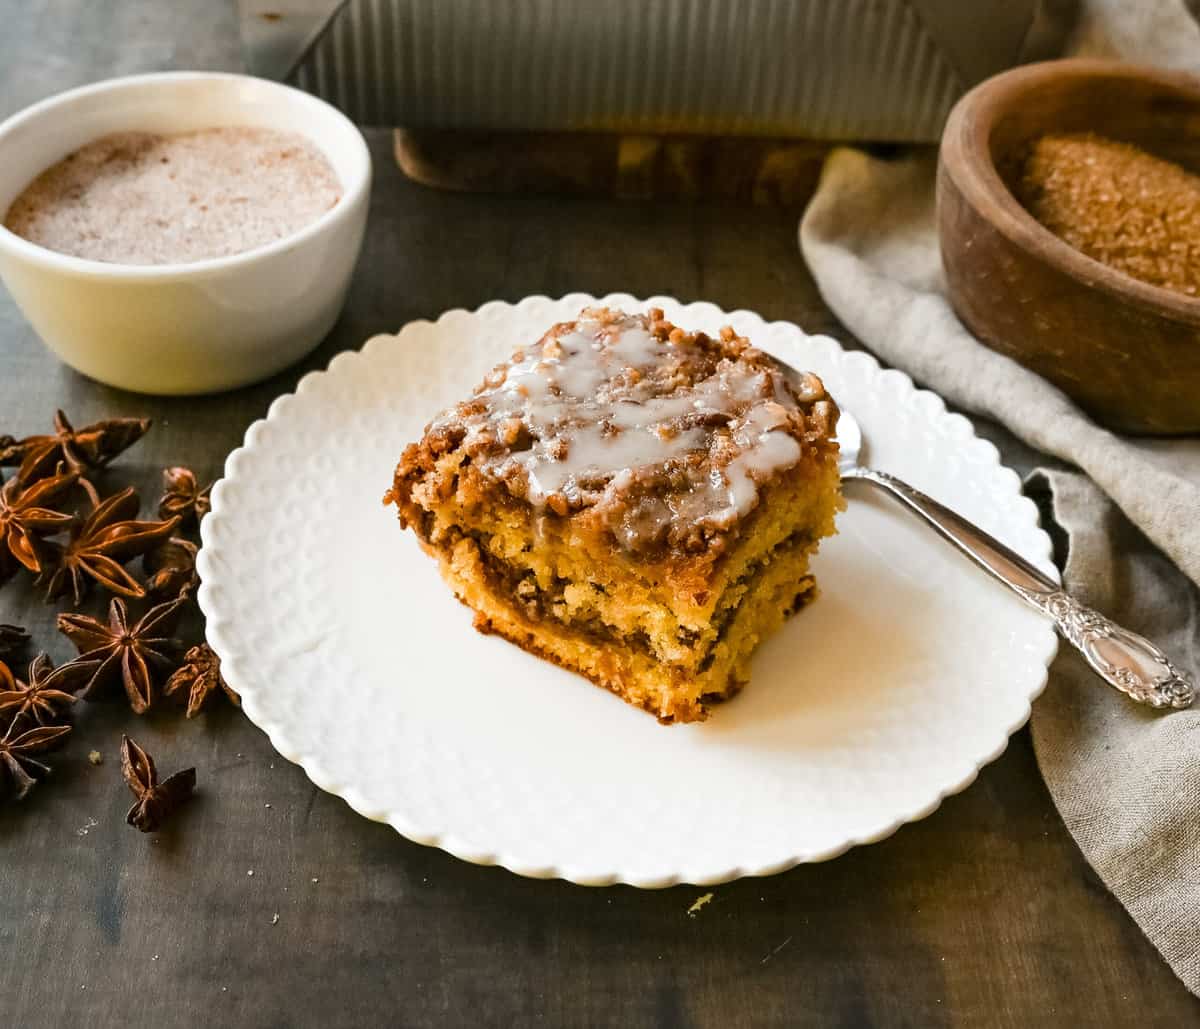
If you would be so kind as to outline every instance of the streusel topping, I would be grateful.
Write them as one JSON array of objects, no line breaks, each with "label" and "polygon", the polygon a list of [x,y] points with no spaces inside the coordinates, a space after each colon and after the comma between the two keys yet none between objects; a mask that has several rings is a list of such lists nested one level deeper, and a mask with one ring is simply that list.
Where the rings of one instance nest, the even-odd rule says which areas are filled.
[{"label": "streusel topping", "polygon": [[430,425],[429,434],[447,447],[460,445],[480,472],[504,483],[513,496],[563,516],[590,507],[631,550],[667,542],[677,545],[688,533],[725,530],[756,507],[761,489],[780,473],[800,462],[805,450],[832,436],[837,411],[817,376],[803,373],[788,380],[777,364],[726,328],[718,340],[676,328],[657,309],[640,316],[598,308],[584,311],[577,321],[554,326],[535,346],[521,350],[491,372],[473,398],[444,413]]}]

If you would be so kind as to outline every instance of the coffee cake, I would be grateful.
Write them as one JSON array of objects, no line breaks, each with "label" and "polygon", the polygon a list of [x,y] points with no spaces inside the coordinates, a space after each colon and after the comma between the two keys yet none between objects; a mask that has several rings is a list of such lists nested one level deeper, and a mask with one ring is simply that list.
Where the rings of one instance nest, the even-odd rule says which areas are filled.
[{"label": "coffee cake", "polygon": [[437,416],[402,455],[385,501],[398,506],[401,525],[412,529],[460,600],[475,611],[475,626],[584,675],[665,722],[701,720],[712,702],[731,696],[746,682],[750,657],[757,644],[815,593],[808,562],[841,506],[834,433],[838,411],[816,375],[786,371],[727,327],[717,339],[676,328],[657,309],[641,316],[595,307],[552,329],[490,372],[472,396]]}]

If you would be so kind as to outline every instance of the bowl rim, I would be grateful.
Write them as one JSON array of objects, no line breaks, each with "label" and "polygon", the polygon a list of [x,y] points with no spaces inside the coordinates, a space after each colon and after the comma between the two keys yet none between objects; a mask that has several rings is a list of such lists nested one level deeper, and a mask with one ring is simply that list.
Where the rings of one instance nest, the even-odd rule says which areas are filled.
[{"label": "bowl rim", "polygon": [[[55,94],[22,109],[0,123],[0,158],[8,135],[16,129],[36,121],[53,117],[59,108],[82,97],[121,90],[137,90],[165,83],[204,82],[250,83],[256,89],[277,93],[291,102],[306,105],[333,117],[351,150],[349,181],[341,181],[342,195],[331,208],[300,229],[271,242],[231,254],[191,262],[141,265],[100,261],[61,253],[23,238],[4,226],[0,211],[0,250],[47,270],[95,278],[128,282],[155,280],[177,281],[222,274],[296,249],[351,216],[370,190],[372,174],[370,152],[361,131],[344,113],[322,99],[286,84],[241,73],[180,70],[114,77]],[[327,148],[311,135],[304,136],[328,159]]]},{"label": "bowl rim", "polygon": [[939,175],[947,175],[971,206],[989,223],[1019,248],[1036,254],[1087,288],[1103,288],[1145,311],[1159,315],[1168,314],[1185,321],[1200,323],[1200,299],[1139,280],[1081,252],[1054,234],[1025,209],[1001,177],[991,157],[990,135],[999,116],[1051,83],[1069,79],[1144,79],[1193,101],[1200,107],[1200,78],[1184,72],[1167,70],[1105,58],[1067,58],[1033,63],[1006,70],[982,82],[959,99],[949,116],[939,149]]}]

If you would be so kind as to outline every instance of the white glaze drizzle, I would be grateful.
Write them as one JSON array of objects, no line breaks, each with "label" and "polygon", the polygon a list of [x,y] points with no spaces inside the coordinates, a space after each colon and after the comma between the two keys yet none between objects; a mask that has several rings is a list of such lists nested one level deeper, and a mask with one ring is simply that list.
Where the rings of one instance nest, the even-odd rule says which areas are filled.
[{"label": "white glaze drizzle", "polygon": [[[518,419],[528,431],[524,449],[503,448],[475,459],[480,468],[502,477],[518,466],[526,476],[528,501],[540,506],[557,493],[571,502],[587,494],[625,491],[638,473],[714,449],[712,462],[691,461],[694,473],[685,486],[640,507],[636,518],[623,524],[620,534],[630,546],[643,534],[659,532],[671,520],[724,527],[756,506],[760,484],[801,459],[801,445],[787,429],[788,416],[798,405],[777,371],[724,360],[716,364],[712,374],[690,385],[670,379],[681,352],[676,344],[653,337],[643,316],[622,316],[615,322],[585,316],[572,327],[517,355],[472,401],[467,413],[447,413],[466,423],[468,441],[488,433],[503,437],[505,426]],[[731,459],[718,458],[717,433]]]}]

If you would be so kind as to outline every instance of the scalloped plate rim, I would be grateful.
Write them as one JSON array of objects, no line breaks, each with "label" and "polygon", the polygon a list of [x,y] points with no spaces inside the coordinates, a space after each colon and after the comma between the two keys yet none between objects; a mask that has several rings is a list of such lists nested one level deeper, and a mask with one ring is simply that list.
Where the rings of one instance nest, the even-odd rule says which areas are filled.
[{"label": "scalloped plate rim", "polygon": [[956,773],[923,803],[823,849],[798,853],[757,867],[736,866],[716,871],[688,871],[652,876],[532,862],[515,854],[497,853],[445,830],[425,829],[412,824],[401,811],[376,811],[354,786],[327,774],[316,756],[303,753],[289,741],[285,728],[262,715],[254,689],[240,673],[241,659],[221,628],[215,609],[222,583],[210,539],[221,519],[228,484],[234,480],[241,455],[259,445],[267,424],[283,418],[292,402],[323,380],[369,359],[373,350],[396,343],[407,333],[460,316],[478,317],[489,307],[519,309],[537,304],[596,303],[647,306],[667,304],[687,309],[708,308],[727,320],[750,320],[765,330],[783,328],[805,341],[835,348],[843,359],[860,360],[874,373],[894,377],[901,389],[931,407],[930,419],[959,421],[966,426],[965,438],[1014,500],[1041,546],[1033,560],[1058,581],[1060,575],[1051,560],[1053,542],[1040,524],[1036,506],[1021,491],[1020,477],[1001,461],[996,445],[978,436],[968,417],[949,410],[938,393],[918,387],[905,371],[885,367],[868,351],[848,351],[832,336],[808,333],[787,320],[768,321],[744,307],[727,311],[707,301],[684,302],[661,293],[642,299],[621,292],[598,297],[575,291],[556,298],[534,293],[514,302],[491,299],[470,310],[459,307],[447,309],[434,319],[414,319],[393,333],[377,333],[356,349],[335,354],[325,369],[306,372],[292,391],[274,398],[265,415],[248,426],[242,444],[227,455],[225,473],[212,490],[212,509],[200,525],[202,542],[197,561],[201,582],[197,602],[209,622],[207,640],[221,658],[224,675],[232,688],[240,694],[246,717],[265,733],[279,755],[300,767],[315,787],[342,799],[353,811],[370,820],[387,824],[410,842],[440,849],[463,861],[482,866],[500,866],[517,875],[537,879],[561,879],[582,886],[626,885],[655,890],[683,884],[699,886],[717,885],[741,878],[776,875],[800,865],[831,860],[858,846],[883,841],[904,826],[932,815],[945,799],[971,786],[982,769],[1003,755],[1012,736],[1029,721],[1032,703],[1044,691],[1059,642],[1049,623],[1040,657],[1043,667],[1016,719],[1000,733],[998,741],[967,770]]}]

